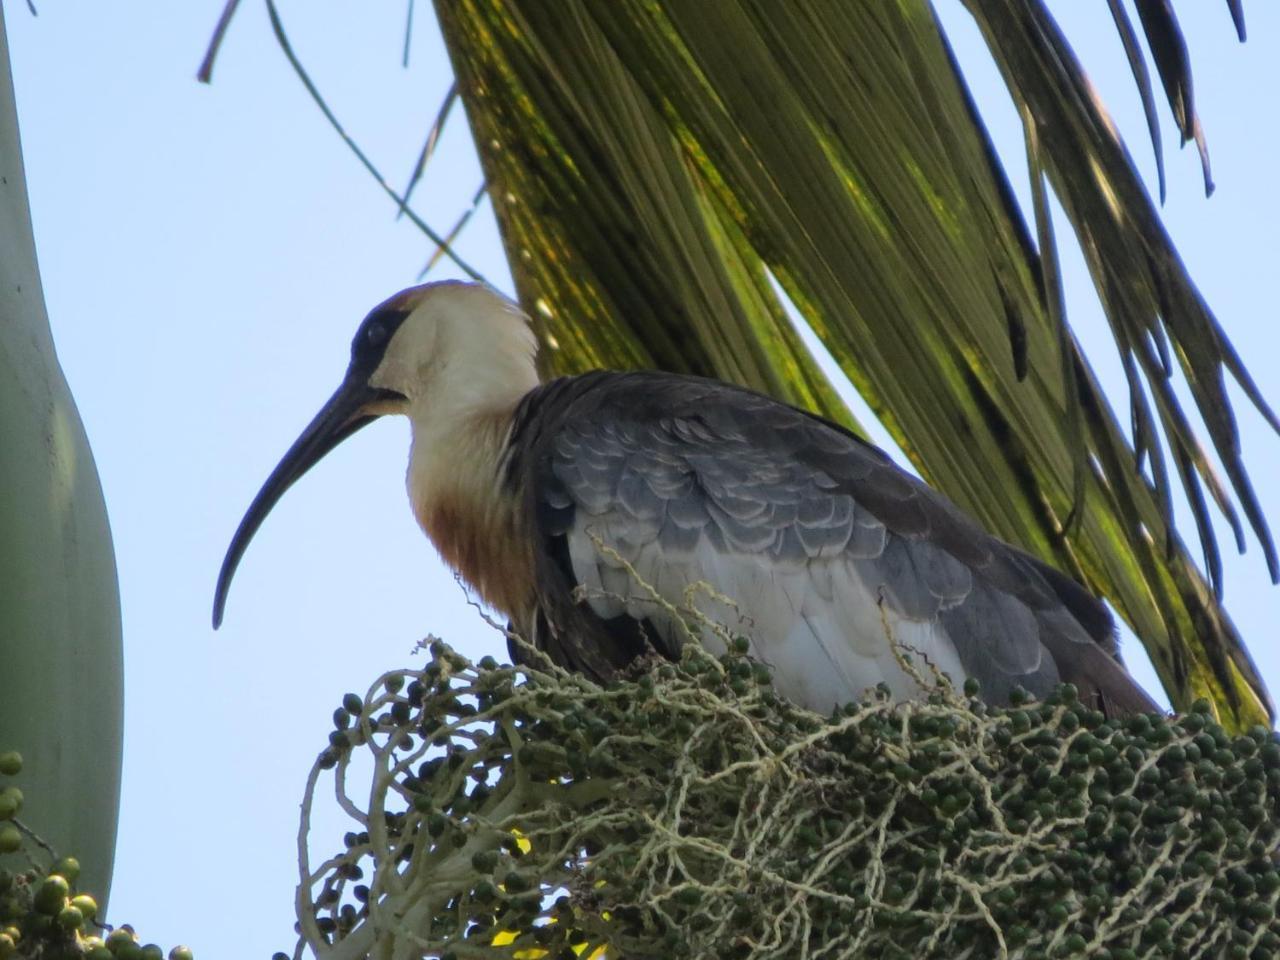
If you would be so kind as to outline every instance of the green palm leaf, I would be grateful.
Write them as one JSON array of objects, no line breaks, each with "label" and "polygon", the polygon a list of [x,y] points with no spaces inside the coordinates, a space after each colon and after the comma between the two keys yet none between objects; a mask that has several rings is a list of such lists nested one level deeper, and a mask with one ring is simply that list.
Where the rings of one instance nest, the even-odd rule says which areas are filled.
[{"label": "green palm leaf", "polygon": [[[654,366],[732,379],[849,420],[788,324],[764,276],[770,270],[922,473],[1000,534],[1057,563],[1107,596],[1142,639],[1176,705],[1208,694],[1239,723],[1266,716],[1270,700],[1230,622],[1172,528],[1166,446],[1196,514],[1214,585],[1221,567],[1202,491],[1206,487],[1241,534],[1233,509],[1172,392],[1170,355],[1176,357],[1237,496],[1274,569],[1275,553],[1242,464],[1223,380],[1225,368],[1274,421],[1183,268],[1126,154],[1043,5],[1025,0],[974,0],[969,4],[1023,113],[1037,189],[1037,245],[1033,245],[930,7],[926,3],[727,2],[468,2],[436,4],[524,303],[538,316],[549,368],[561,373],[596,366]],[[1153,467],[1148,482],[1064,320],[1043,176],[1064,204],[1109,313],[1133,389],[1134,445]],[[1158,63],[1184,131],[1198,130],[1185,78],[1167,56]],[[1153,14],[1142,22],[1148,33],[1177,26]]]}]

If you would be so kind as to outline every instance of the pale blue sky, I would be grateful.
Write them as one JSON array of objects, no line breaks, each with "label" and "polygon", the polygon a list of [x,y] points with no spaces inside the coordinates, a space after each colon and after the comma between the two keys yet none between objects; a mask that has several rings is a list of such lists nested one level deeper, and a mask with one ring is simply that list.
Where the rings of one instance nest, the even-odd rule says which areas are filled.
[{"label": "pale blue sky", "polygon": [[[55,338],[96,454],[115,535],[123,603],[127,686],[125,770],[113,913],[163,945],[189,941],[199,956],[262,956],[291,947],[297,798],[341,694],[410,659],[413,642],[430,631],[471,654],[502,653],[501,641],[482,624],[409,516],[403,484],[408,432],[402,422],[381,422],[339,448],[277,507],[242,562],[219,634],[208,628],[213,582],[229,536],[267,472],[340,379],[356,323],[374,303],[414,281],[428,248],[330,131],[282,59],[260,4],[247,3],[231,30],[210,89],[192,79],[222,2],[41,3],[35,20],[20,0],[6,0],[6,14],[38,248]],[[1280,7],[1248,3],[1251,43],[1238,46],[1223,3],[1181,3],[1218,187],[1206,202],[1193,150],[1177,151],[1172,120],[1161,107],[1171,190],[1164,218],[1197,280],[1273,403],[1280,403],[1273,295],[1280,216],[1273,166],[1280,147],[1273,106],[1280,76]],[[402,183],[451,75],[428,4],[419,4],[410,71],[400,68],[404,5],[284,2],[293,42],[341,118],[393,182]],[[1136,97],[1104,3],[1054,3],[1149,179],[1154,170]],[[1255,543],[1246,557],[1227,559],[1227,605],[1278,694],[1280,661],[1274,639],[1280,592],[1270,586]],[[480,178],[459,111],[415,203],[425,218],[444,228],[467,203]],[[940,4],[1000,144],[1013,152],[1015,185],[1026,196],[1017,121],[956,0]],[[1071,319],[1108,385],[1124,382],[1077,255],[1066,258]],[[1241,406],[1246,457],[1270,517],[1280,526],[1280,442]],[[494,283],[509,289],[502,253],[486,206],[459,246]]]}]

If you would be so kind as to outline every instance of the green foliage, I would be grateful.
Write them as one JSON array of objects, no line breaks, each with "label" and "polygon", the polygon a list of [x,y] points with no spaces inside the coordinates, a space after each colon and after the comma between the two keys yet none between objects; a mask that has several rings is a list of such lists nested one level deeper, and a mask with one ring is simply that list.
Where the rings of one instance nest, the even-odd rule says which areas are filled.
[{"label": "green foliage", "polygon": [[[541,4],[518,0],[439,0],[435,3],[522,304],[534,318],[549,372],[636,366],[706,374],[753,387],[840,419],[848,415],[792,332],[768,278],[773,276],[919,472],[1003,539],[1018,544],[1106,596],[1143,642],[1173,702],[1181,708],[1206,695],[1239,730],[1270,716],[1270,697],[1215,595],[1222,581],[1210,505],[1215,503],[1241,539],[1249,521],[1275,578],[1280,566],[1241,458],[1226,382],[1233,377],[1273,426],[1280,427],[1187,272],[1106,112],[1042,0],[966,0],[1024,122],[1035,236],[1012,200],[1010,184],[929,3],[611,0]],[[1113,332],[1129,388],[1129,439],[1067,324],[1049,192],[1061,201]],[[1207,583],[1173,527],[1172,502],[1180,486],[1192,509],[1206,557]],[[1143,28],[1185,52],[1171,9],[1144,3]],[[1198,413],[1230,483],[1218,479],[1191,425]],[[1195,403],[1184,407],[1176,388],[1179,367]]]},{"label": "green foliage", "polygon": [[694,956],[749,958],[856,957],[1270,957],[1279,953],[1280,742],[1264,727],[1233,738],[1200,708],[1182,717],[1141,716],[1109,723],[1065,686],[1046,702],[990,707],[971,685],[962,696],[939,678],[927,700],[896,705],[878,694],[824,719],[775,697],[766,668],[736,652],[716,660],[692,643],[683,663],[641,663],[633,679],[604,688],[555,669],[472,664],[437,641],[425,669],[384,675],[364,698],[348,695],[308,784],[301,839],[306,840],[318,785],[335,776],[339,804],[355,822],[342,849],[317,868],[301,862],[300,941],[329,957],[488,957],[587,956],[602,946],[628,958]]},{"label": "green foliage", "polygon": [[[140,944],[131,926],[123,925],[113,929],[98,922],[98,899],[78,886],[82,867],[75,857],[59,855],[20,819],[24,799],[20,788],[10,785],[0,786],[0,853],[17,855],[26,864],[19,870],[0,869],[0,960],[162,960],[164,953],[157,944]],[[22,771],[22,758],[16,751],[0,752],[0,776],[14,777]],[[169,960],[191,960],[190,949],[180,945],[169,952]]]}]

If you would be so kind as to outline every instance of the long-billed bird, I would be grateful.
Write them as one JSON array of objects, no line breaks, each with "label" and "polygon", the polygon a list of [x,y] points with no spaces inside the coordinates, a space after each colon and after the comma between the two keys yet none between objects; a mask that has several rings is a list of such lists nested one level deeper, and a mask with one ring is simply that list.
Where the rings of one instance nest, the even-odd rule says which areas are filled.
[{"label": "long-billed bird", "polygon": [[[413,513],[442,556],[492,606],[508,615],[515,629],[559,664],[605,682],[648,650],[677,658],[694,612],[749,640],[751,654],[770,668],[779,693],[823,713],[884,682],[898,698],[920,693],[916,678],[940,669],[956,682],[973,676],[988,700],[1004,703],[1017,685],[1037,696],[1066,681],[1111,715],[1158,709],[1119,663],[1112,620],[1105,607],[1074,580],[985,532],[949,500],[897,467],[884,453],[834,423],[746,389],[707,379],[654,372],[597,372],[538,383],[533,332],[517,306],[484,286],[447,281],[407,289],[374,308],[355,333],[346,379],[269,476],[234,534],[219,575],[212,619],[220,624],[230,580],[249,541],[281,494],[337,444],[381,415],[405,414],[413,427],[407,482]],[[724,632],[703,630],[702,642],[722,649]]]}]

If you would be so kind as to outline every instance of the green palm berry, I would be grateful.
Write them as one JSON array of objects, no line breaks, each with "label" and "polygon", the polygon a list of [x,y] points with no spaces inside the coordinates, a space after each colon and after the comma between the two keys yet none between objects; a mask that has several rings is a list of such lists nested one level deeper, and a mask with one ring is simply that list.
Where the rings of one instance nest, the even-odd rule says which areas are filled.
[{"label": "green palm berry", "polygon": [[81,868],[78,860],[73,857],[67,856],[59,859],[54,863],[51,872],[59,875],[65,878],[69,884],[74,885],[80,874]]},{"label": "green palm berry", "polygon": [[33,899],[33,905],[38,912],[48,916],[53,916],[59,913],[65,905],[70,888],[65,878],[57,874],[51,874],[42,881],[36,889]]},{"label": "green palm berry", "polygon": [[696,906],[702,901],[702,891],[695,887],[689,886],[681,888],[676,894],[675,898],[678,902],[686,906]]},{"label": "green palm berry", "polygon": [[106,938],[106,944],[114,952],[126,944],[132,944],[136,942],[132,929],[126,926],[115,928]]},{"label": "green palm berry", "polygon": [[0,820],[8,820],[14,818],[21,810],[24,797],[21,790],[11,785],[0,792]]},{"label": "green palm berry", "polygon": [[509,893],[518,893],[523,892],[529,889],[531,885],[529,879],[517,872],[512,871],[507,873],[503,880],[503,885]]}]

